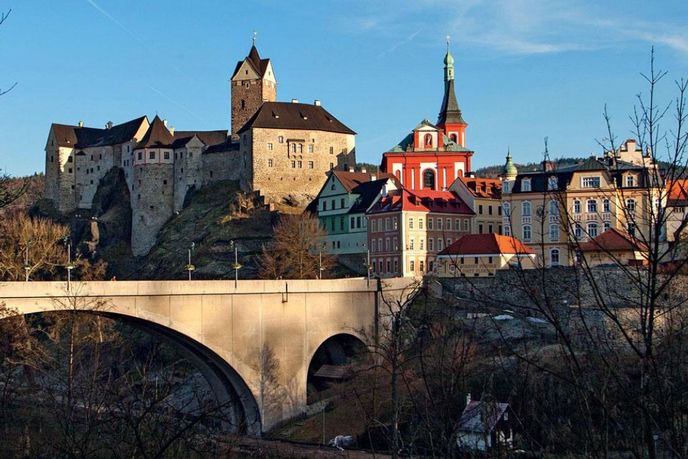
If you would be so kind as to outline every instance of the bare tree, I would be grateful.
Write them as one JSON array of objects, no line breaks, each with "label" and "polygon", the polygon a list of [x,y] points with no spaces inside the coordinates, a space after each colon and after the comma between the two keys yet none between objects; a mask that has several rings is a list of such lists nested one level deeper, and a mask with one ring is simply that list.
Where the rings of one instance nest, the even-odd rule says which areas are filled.
[{"label": "bare tree", "polygon": [[258,260],[260,276],[264,278],[296,278],[300,279],[321,277],[326,268],[332,266],[332,259],[324,250],[322,245],[325,233],[319,224],[318,219],[310,214],[303,215],[282,215],[279,222],[274,228],[274,234],[272,243],[264,247]]},{"label": "bare tree", "polygon": [[[1,25],[7,20],[10,15],[12,10],[11,9],[6,12],[4,12],[0,13],[0,25]],[[6,94],[14,88],[17,84],[16,81],[15,83],[11,85],[8,89],[4,89],[0,88],[0,96]]]}]

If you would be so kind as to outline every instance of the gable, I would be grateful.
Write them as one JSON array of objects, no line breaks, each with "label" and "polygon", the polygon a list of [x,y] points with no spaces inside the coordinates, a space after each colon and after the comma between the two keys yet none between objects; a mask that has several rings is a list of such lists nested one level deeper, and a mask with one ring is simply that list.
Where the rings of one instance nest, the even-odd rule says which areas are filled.
[{"label": "gable", "polygon": [[272,66],[271,61],[268,61],[266,69],[263,76],[263,80],[270,81],[276,84],[276,80],[274,75],[274,71]]},{"label": "gable", "polygon": [[330,196],[348,194],[348,192],[340,181],[335,174],[330,174],[330,176],[325,183],[319,196],[320,197],[326,197]]},{"label": "gable", "polygon": [[260,77],[256,71],[246,58],[241,64],[232,79],[232,81],[238,81],[253,80],[260,79]]}]

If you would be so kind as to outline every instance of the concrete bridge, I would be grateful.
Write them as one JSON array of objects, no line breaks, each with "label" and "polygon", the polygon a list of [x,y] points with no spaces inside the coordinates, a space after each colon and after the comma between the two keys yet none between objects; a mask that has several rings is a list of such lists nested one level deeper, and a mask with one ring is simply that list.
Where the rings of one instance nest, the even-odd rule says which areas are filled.
[{"label": "concrete bridge", "polygon": [[231,406],[232,423],[242,432],[257,435],[283,421],[303,413],[307,407],[308,369],[316,353],[336,355],[347,341],[355,340],[371,346],[381,316],[378,311],[385,308],[385,301],[408,294],[413,278],[385,279],[379,286],[375,280],[357,279],[313,280],[241,280],[236,287],[233,281],[138,281],[72,282],[69,288],[65,282],[20,282],[0,283],[0,304],[17,314],[29,314],[62,310],[77,310],[123,320],[174,342],[205,376],[220,402]]}]

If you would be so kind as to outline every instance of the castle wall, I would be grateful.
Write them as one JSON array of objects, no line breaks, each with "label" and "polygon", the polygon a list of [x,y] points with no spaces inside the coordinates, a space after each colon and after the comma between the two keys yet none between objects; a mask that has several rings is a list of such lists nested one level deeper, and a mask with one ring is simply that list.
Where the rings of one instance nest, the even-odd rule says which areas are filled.
[{"label": "castle wall", "polygon": [[229,180],[240,180],[242,173],[241,160],[239,151],[225,151],[227,152],[204,153],[202,156],[202,186],[204,186],[218,181]]},{"label": "castle wall", "polygon": [[97,190],[99,183],[109,170],[117,164],[114,160],[114,149],[121,150],[121,146],[117,146],[95,147],[79,150],[75,156],[75,176],[77,207],[81,209],[91,209],[93,198]]},{"label": "castle wall", "polygon": [[[146,255],[155,243],[159,231],[173,214],[174,204],[173,182],[174,178],[174,165],[172,159],[146,163],[142,162],[149,160],[138,160],[138,150],[135,154],[136,160],[142,163],[134,166],[134,191],[131,195],[132,217],[132,253],[136,256]],[[162,154],[164,150],[156,150],[156,156]],[[152,150],[148,150],[144,151],[149,155]]]},{"label": "castle wall", "polygon": [[290,194],[316,196],[319,191],[328,171],[334,168],[346,169],[355,167],[355,135],[349,134],[337,133],[321,131],[254,128],[244,141],[243,135],[241,141],[241,156],[248,155],[250,168],[245,174],[251,190],[260,190],[263,195],[284,196]]},{"label": "castle wall", "polygon": [[194,138],[183,148],[174,151],[174,210],[178,211],[182,209],[186,195],[191,188],[200,188],[202,180],[202,159],[203,143]]}]

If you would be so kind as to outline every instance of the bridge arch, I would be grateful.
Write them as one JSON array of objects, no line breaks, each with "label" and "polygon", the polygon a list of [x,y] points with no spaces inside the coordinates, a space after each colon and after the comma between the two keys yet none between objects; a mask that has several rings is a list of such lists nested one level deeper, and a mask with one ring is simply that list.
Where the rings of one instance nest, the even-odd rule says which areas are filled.
[{"label": "bridge arch", "polygon": [[347,331],[331,335],[322,341],[309,357],[306,379],[308,396],[310,397],[314,392],[322,389],[323,385],[318,383],[315,377],[316,372],[324,365],[339,366],[344,366],[350,364],[357,357],[367,352],[368,348],[365,337],[357,333],[351,331]]},{"label": "bridge arch", "polygon": [[[77,310],[81,314],[92,314],[122,322],[147,333],[165,340],[181,353],[202,375],[210,387],[218,403],[229,416],[230,421],[223,427],[232,432],[259,436],[262,431],[262,423],[259,409],[255,397],[241,375],[224,359],[210,348],[190,337],[171,328],[152,321],[129,315],[105,311],[93,310]],[[62,312],[58,309],[53,310],[29,312],[23,315],[39,315],[48,312]],[[61,311],[75,311],[66,308]]]}]

